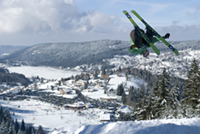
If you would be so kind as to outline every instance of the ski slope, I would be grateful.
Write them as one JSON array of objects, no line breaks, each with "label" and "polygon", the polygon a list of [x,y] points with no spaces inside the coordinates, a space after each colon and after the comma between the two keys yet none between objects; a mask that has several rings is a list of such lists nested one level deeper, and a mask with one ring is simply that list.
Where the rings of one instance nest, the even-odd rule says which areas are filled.
[{"label": "ski slope", "polygon": [[[122,122],[117,122],[104,124],[98,125],[93,125],[83,126],[76,131],[75,134],[199,134],[200,132],[200,119],[196,118],[191,118],[193,119],[176,119],[158,120],[144,121],[140,121],[132,122],[134,121]],[[58,132],[57,132],[58,134],[60,133]]]}]

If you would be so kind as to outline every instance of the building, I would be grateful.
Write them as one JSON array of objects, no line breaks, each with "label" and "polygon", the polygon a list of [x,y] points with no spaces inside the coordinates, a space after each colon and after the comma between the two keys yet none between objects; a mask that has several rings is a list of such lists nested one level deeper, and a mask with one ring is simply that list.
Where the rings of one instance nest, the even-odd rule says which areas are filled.
[{"label": "building", "polygon": [[100,100],[103,101],[111,102],[112,101],[117,101],[117,97],[110,97],[112,96],[108,97],[110,96],[106,96],[104,97],[100,97]]},{"label": "building", "polygon": [[84,103],[85,102],[76,102],[78,103],[70,104],[66,104],[63,106],[67,109],[78,110],[85,109],[86,107]]},{"label": "building", "polygon": [[99,121],[103,123],[110,122],[110,114],[101,114],[99,118]]}]

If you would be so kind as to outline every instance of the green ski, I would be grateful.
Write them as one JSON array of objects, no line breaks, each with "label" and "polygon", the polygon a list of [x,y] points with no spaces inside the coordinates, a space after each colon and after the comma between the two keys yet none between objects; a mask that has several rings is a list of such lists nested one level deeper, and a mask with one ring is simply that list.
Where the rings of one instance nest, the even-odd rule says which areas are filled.
[{"label": "green ski", "polygon": [[177,55],[180,53],[176,50],[178,49],[176,49],[170,44],[161,36],[159,35],[161,34],[159,34],[145,21],[136,11],[132,10],[131,12],[140,20],[142,21],[148,30],[149,30],[156,36],[165,44]]},{"label": "green ski", "polygon": [[139,33],[141,37],[142,36],[145,40],[152,48],[157,55],[161,54],[160,53],[160,52],[157,48],[150,40],[140,29],[139,27],[129,14],[125,9],[123,12],[135,27]]}]

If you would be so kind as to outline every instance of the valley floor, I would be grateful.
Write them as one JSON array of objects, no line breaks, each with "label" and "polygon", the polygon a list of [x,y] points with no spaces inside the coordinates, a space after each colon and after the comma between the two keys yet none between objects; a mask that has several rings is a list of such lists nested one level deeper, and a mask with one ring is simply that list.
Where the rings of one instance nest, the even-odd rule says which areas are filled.
[{"label": "valley floor", "polygon": [[[40,125],[50,134],[199,134],[200,130],[200,118],[182,119],[165,119],[161,120],[141,121],[116,122],[112,122],[103,124],[99,121],[100,119],[100,114],[104,112],[104,109],[92,108],[85,110],[80,111],[76,110],[69,110],[59,107],[53,105],[49,103],[45,103],[34,99],[18,101],[10,101],[0,100],[1,106],[9,108],[11,113],[14,120],[17,119],[19,123],[23,118],[26,124],[33,124],[36,128]],[[40,77],[50,78],[56,78],[69,77],[73,74],[79,74],[80,72],[71,73],[66,71],[56,70],[49,68],[46,69],[42,67],[29,67],[19,68],[14,68],[10,67],[9,70],[12,72],[16,72],[26,74],[24,75],[28,77],[34,74]],[[124,82],[124,78],[113,77],[110,82],[113,89],[117,87],[116,81]],[[127,85],[131,85],[138,86],[144,82],[140,80],[138,81],[132,80],[131,83],[127,83]],[[94,94],[98,92],[95,92],[90,94],[87,92],[83,92],[83,94],[93,98],[99,97],[99,93],[98,95]],[[36,72],[29,71],[32,69],[36,71]],[[139,83],[138,85],[134,85],[134,83]],[[25,72],[19,72],[23,70]],[[66,76],[61,76],[64,74]],[[103,91],[102,89],[98,91]]]}]

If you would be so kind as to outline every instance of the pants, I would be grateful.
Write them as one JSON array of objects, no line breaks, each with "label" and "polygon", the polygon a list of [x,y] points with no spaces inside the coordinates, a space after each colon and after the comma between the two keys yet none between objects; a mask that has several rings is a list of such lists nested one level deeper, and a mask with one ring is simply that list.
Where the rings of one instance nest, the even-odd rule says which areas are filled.
[{"label": "pants", "polygon": [[[143,46],[143,44],[147,46],[151,46],[139,35],[138,34],[135,30],[132,30],[130,34],[130,36],[132,40],[137,48],[142,48]],[[153,34],[151,34],[151,32],[147,30],[145,34],[150,40],[152,43],[153,39]],[[145,32],[141,29],[141,30],[143,33]]]}]

